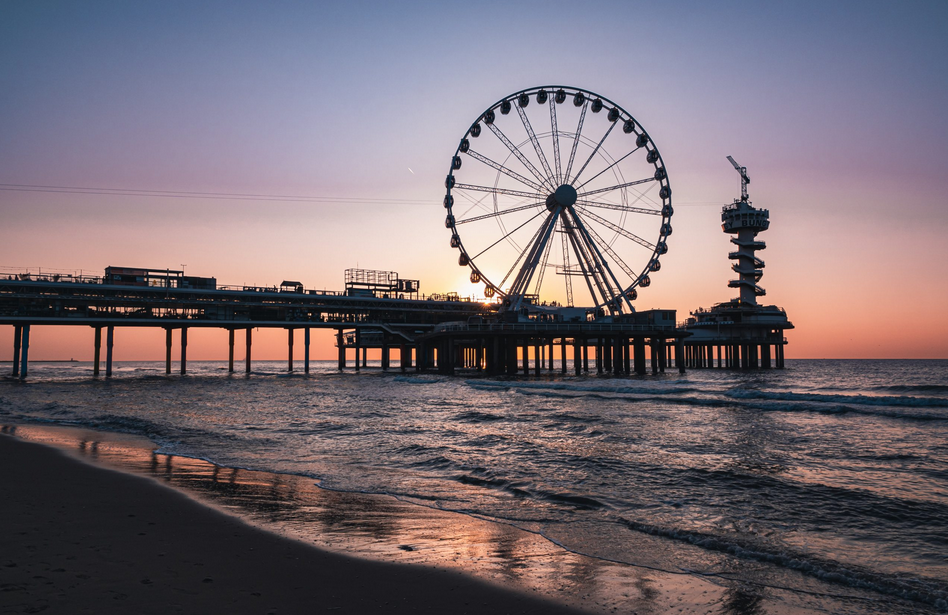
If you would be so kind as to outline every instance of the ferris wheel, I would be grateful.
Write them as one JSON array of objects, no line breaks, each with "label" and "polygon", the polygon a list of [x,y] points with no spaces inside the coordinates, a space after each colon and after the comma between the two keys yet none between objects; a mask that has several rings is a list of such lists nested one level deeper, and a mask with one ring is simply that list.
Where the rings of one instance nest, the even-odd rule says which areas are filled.
[{"label": "ferris wheel", "polygon": [[445,226],[451,231],[450,245],[460,251],[459,265],[470,268],[471,283],[483,283],[485,297],[501,297],[506,308],[514,310],[539,301],[542,288],[544,298],[598,308],[610,314],[630,313],[639,288],[650,286],[650,274],[660,269],[659,257],[667,252],[667,238],[672,232],[671,189],[663,160],[649,134],[631,115],[615,103],[588,90],[564,86],[545,86],[519,91],[494,103],[473,122],[460,141],[445,182]]}]

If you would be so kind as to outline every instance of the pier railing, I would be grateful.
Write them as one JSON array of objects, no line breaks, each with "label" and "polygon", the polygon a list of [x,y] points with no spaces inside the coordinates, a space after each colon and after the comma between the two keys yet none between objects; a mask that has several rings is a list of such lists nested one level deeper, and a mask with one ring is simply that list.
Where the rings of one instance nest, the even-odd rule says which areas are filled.
[{"label": "pier railing", "polygon": [[560,332],[623,332],[627,331],[642,332],[677,331],[676,325],[659,325],[620,323],[592,323],[588,322],[572,323],[557,323],[492,323],[482,324],[448,323],[437,325],[434,329],[434,333],[459,331],[470,332],[505,332],[528,331],[547,332],[551,331]]}]

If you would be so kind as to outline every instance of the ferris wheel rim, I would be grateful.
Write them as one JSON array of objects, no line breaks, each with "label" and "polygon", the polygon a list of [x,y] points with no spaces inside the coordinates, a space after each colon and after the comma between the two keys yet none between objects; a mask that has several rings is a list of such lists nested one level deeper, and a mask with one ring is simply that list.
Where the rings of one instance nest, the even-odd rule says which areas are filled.
[{"label": "ferris wheel rim", "polygon": [[[505,290],[504,286],[523,254],[500,283],[492,280],[477,264],[477,259],[494,246],[496,242],[473,256],[468,252],[457,228],[459,222],[454,218],[452,189],[474,188],[455,183],[454,172],[460,168],[461,153],[474,154],[464,146],[470,143],[468,137],[479,137],[482,123],[494,130],[493,123],[498,109],[506,116],[514,106],[521,116],[542,166],[542,172],[525,159],[521,149],[529,140],[522,141],[514,147],[508,140],[504,143],[511,149],[505,161],[517,154],[534,179],[503,169],[507,173],[526,186],[534,187],[536,193],[511,190],[500,191],[497,187],[501,172],[498,168],[492,196],[493,208],[501,228],[505,230],[500,216],[515,211],[536,208],[540,211],[518,227],[523,227],[543,214],[544,204],[549,208],[551,199],[562,190],[573,195],[568,207],[575,218],[575,208],[581,209],[584,215],[615,232],[608,244],[593,230],[592,234],[604,244],[607,252],[621,262],[610,247],[624,231],[588,210],[589,206],[621,209],[623,223],[628,213],[660,214],[662,219],[658,240],[653,244],[629,232],[624,235],[652,251],[640,273],[632,274],[628,268],[623,268],[631,282],[624,286],[610,271],[617,288],[608,298],[604,291],[600,302],[590,285],[590,290],[596,309],[608,307],[621,313],[623,299],[633,312],[632,302],[637,296],[636,288],[649,286],[650,282],[649,273],[659,270],[659,257],[667,253],[667,238],[671,235],[672,193],[664,160],[653,138],[639,121],[619,104],[588,89],[562,85],[542,85],[519,90],[497,100],[478,115],[465,132],[455,151],[446,181],[445,207],[448,211],[445,225],[452,233],[452,245],[460,251],[459,264],[471,268],[471,283],[484,282],[487,297],[496,295],[509,302],[514,287]],[[655,167],[654,177],[600,189],[581,192],[582,188],[642,147],[648,154],[648,163]],[[603,170],[575,187],[569,182],[576,182],[597,153],[604,158],[608,153],[599,149],[616,125],[621,125],[627,134],[634,132],[637,137],[637,146]],[[593,100],[593,114],[608,109],[608,120],[611,124],[606,133],[578,172],[570,177],[578,142],[587,136],[581,134],[586,110],[590,105]],[[643,198],[648,191],[659,185],[660,211],[633,207],[620,208],[618,204],[592,201],[588,198],[607,191],[622,190],[621,199],[628,199],[625,188],[651,181],[656,182],[636,197],[635,202]],[[533,98],[542,106],[549,98],[552,121],[552,131],[535,134],[523,110]],[[557,105],[573,97],[574,106],[583,107],[579,125],[575,133],[557,129],[554,100]],[[567,171],[562,174],[559,150],[561,136],[573,136],[574,144]],[[553,173],[541,150],[537,137],[548,137],[554,142],[557,173]],[[499,194],[507,194],[523,198],[526,204],[498,212],[497,199]],[[562,214],[558,213],[547,218],[546,242]],[[462,220],[461,224],[492,216],[488,215]],[[598,256],[606,266],[606,259],[599,252]],[[590,245],[597,249],[598,244],[590,240]],[[529,276],[536,272],[535,262]],[[564,253],[568,250],[564,238]],[[542,266],[547,267],[546,255]],[[544,203],[543,192],[548,194]],[[474,202],[471,209],[480,203]],[[499,139],[503,136],[495,131]],[[575,222],[582,224],[578,217]]]}]

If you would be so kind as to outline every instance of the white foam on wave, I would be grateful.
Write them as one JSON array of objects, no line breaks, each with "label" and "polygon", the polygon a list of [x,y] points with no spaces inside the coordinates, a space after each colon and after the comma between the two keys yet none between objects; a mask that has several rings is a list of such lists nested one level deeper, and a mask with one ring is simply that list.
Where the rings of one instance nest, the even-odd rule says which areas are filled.
[{"label": "white foam on wave", "polygon": [[691,386],[671,387],[635,387],[619,385],[607,385],[601,384],[585,385],[557,382],[500,381],[484,380],[467,380],[466,384],[475,388],[480,388],[485,390],[494,389],[517,389],[563,391],[579,393],[600,393],[646,395],[674,395],[698,390]]},{"label": "white foam on wave", "polygon": [[948,408],[948,399],[941,398],[906,396],[878,396],[829,394],[761,391],[754,389],[736,388],[725,392],[727,396],[736,399],[757,399],[791,401],[824,402],[878,406],[930,407],[935,408]]}]

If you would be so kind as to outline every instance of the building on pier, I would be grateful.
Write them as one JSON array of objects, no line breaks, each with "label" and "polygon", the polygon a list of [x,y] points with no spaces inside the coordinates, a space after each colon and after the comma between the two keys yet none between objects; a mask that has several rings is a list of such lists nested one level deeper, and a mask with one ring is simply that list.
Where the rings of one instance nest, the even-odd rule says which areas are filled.
[{"label": "building on pier", "polygon": [[699,308],[693,312],[682,328],[692,335],[685,340],[685,364],[690,367],[767,368],[784,368],[784,346],[788,343],[782,332],[793,327],[782,308],[772,305],[760,305],[756,299],[767,294],[759,284],[763,274],[764,261],[757,256],[757,252],[766,248],[766,243],[757,240],[757,235],[769,228],[769,210],[754,208],[748,198],[747,185],[749,181],[746,170],[728,156],[729,160],[742,177],[742,196],[722,209],[722,231],[733,236],[730,240],[738,249],[729,253],[729,259],[735,261],[731,267],[738,277],[729,281],[728,286],[739,290],[739,296],[708,309]]}]

